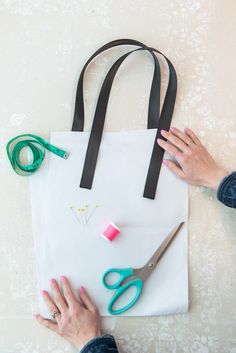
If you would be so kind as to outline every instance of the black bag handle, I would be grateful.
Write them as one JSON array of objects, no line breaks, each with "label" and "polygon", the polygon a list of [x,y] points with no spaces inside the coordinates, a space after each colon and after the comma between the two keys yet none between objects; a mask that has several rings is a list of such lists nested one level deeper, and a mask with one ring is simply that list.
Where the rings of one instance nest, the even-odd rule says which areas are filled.
[{"label": "black bag handle", "polygon": [[86,70],[88,66],[97,56],[105,51],[117,46],[124,45],[132,45],[139,46],[146,49],[152,54],[154,61],[155,66],[154,71],[149,100],[148,116],[148,120],[147,129],[156,128],[158,124],[157,119],[157,113],[159,117],[160,103],[160,84],[161,86],[160,77],[160,66],[158,61],[156,57],[148,47],[142,43],[138,41],[130,39],[119,39],[110,42],[106,44],[100,48],[88,59],[83,68],[80,75],[77,87],[76,96],[74,116],[73,120],[72,131],[83,131],[84,127],[84,108],[83,85],[84,75]]},{"label": "black bag handle", "polygon": [[[91,132],[87,149],[80,187],[91,189],[96,166],[97,159],[105,120],[106,110],[113,81],[117,71],[121,64],[129,54],[138,50],[148,50],[154,58],[154,62],[158,61],[157,57],[152,52],[156,52],[163,56],[167,62],[169,69],[169,81],[160,118],[159,117],[159,111],[154,110],[157,117],[155,120],[155,127],[158,128],[154,143],[151,159],[146,180],[144,192],[143,196],[147,198],[154,199],[162,161],[164,152],[164,150],[157,144],[156,139],[163,136],[160,135],[160,129],[169,129],[174,108],[177,88],[177,79],[175,69],[169,60],[160,52],[153,48],[149,48],[141,43],[142,47],[134,50],[124,55],[115,62],[109,71],[103,83],[98,100],[95,113]],[[156,87],[160,87],[160,67],[158,62],[155,66],[154,76],[152,84],[153,92],[151,90],[149,103],[150,107],[149,112],[154,112],[153,106],[155,106],[155,99],[160,101],[160,90],[158,90],[158,94],[156,98],[154,88]],[[113,46],[125,44],[129,44],[140,45],[139,42],[125,39],[111,42],[99,49],[87,62],[85,66],[94,58],[96,53],[106,50]],[[77,129],[79,127],[83,129],[83,121],[81,121],[75,111],[75,116],[77,116]],[[79,81],[78,87],[83,87],[83,76],[85,69],[83,69]],[[77,90],[77,98],[79,99],[80,107],[83,100]],[[74,118],[73,128],[76,124],[75,119]],[[151,124],[152,126],[153,119],[151,119]],[[155,70],[157,66],[159,69]],[[157,81],[159,77],[159,83]]]}]

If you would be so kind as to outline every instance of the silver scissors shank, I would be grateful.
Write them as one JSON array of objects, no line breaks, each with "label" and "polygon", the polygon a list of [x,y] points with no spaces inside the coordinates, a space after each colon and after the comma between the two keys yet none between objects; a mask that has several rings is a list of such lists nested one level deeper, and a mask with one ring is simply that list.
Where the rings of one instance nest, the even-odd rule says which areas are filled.
[{"label": "silver scissors shank", "polygon": [[181,229],[184,224],[184,222],[182,222],[176,226],[163,241],[160,246],[149,260],[143,267],[138,269],[134,269],[134,275],[144,281],[148,278],[155,268],[157,264],[158,263],[165,252],[174,239]]}]

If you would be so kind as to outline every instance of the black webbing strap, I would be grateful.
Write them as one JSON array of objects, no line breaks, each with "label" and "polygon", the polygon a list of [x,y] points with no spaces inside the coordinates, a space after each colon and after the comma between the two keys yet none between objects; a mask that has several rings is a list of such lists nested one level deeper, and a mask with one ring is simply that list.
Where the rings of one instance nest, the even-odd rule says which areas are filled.
[{"label": "black webbing strap", "polygon": [[151,199],[155,199],[156,190],[163,159],[164,151],[157,143],[157,138],[163,138],[161,134],[162,129],[169,131],[170,127],[174,109],[177,91],[177,76],[174,67],[168,58],[163,54],[159,51],[153,48],[149,48],[156,52],[160,54],[164,57],[167,62],[169,70],[169,80],[165,97],[163,105],[161,112],[157,131],[155,139],[147,176],[143,196]]},{"label": "black webbing strap", "polygon": [[[153,79],[150,93],[148,115],[148,128],[158,128],[154,144],[151,159],[146,180],[144,192],[143,196],[147,198],[154,199],[162,161],[164,152],[156,142],[156,138],[161,137],[160,132],[161,129],[169,130],[175,102],[177,86],[177,77],[173,66],[169,60],[161,53],[154,48],[150,48],[139,42],[126,39],[111,42],[102,47],[91,56],[85,65],[81,73],[77,89],[75,111],[72,131],[83,131],[84,119],[83,86],[83,77],[87,66],[95,57],[105,50],[118,45],[137,45],[142,47],[127,53],[118,59],[112,66],[105,78],[100,92],[96,108],[86,154],[80,187],[91,189],[96,166],[99,149],[102,137],[108,101],[114,78],[122,62],[132,53],[141,50],[147,50],[153,57],[155,65]],[[159,120],[160,94],[160,66],[157,58],[153,51],[161,54],[166,60],[169,67],[169,81],[160,118]]]},{"label": "black webbing strap", "polygon": [[[80,75],[77,87],[76,96],[74,116],[73,120],[72,131],[83,131],[84,127],[84,108],[83,85],[84,75],[87,67],[97,56],[105,51],[117,46],[124,45],[133,45],[138,46],[149,51],[152,55],[154,59],[155,66],[154,71],[149,100],[148,117],[148,123],[147,125],[148,129],[157,128],[158,121],[157,120],[157,115],[159,118],[160,104],[160,66],[158,61],[156,57],[149,48],[142,43],[138,41],[130,39],[119,39],[108,43],[100,48],[88,59],[83,68]],[[152,99],[152,104],[150,103]]]},{"label": "black webbing strap", "polygon": [[[105,121],[106,111],[108,103],[110,93],[114,78],[120,66],[127,56],[136,51],[141,50],[147,50],[142,48],[139,48],[127,53],[118,59],[113,65],[109,71],[104,81],[99,95],[94,117],[91,131],[86,155],[84,165],[80,186],[84,188],[91,188],[94,174],[96,166],[97,158],[102,136],[103,129]],[[156,113],[154,117],[158,117],[159,114]],[[157,127],[157,118],[156,118],[155,124]],[[154,56],[156,61],[155,54]]]}]

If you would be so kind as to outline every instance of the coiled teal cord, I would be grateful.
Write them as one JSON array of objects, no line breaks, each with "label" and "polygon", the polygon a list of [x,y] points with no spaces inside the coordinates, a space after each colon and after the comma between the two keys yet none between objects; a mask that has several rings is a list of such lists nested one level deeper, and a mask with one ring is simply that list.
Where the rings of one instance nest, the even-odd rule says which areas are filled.
[{"label": "coiled teal cord", "polygon": [[[14,171],[18,174],[22,176],[28,176],[36,172],[40,167],[45,157],[46,151],[47,150],[53,153],[62,158],[67,159],[69,155],[69,153],[52,145],[39,136],[31,134],[23,134],[18,136],[17,136],[10,140],[7,144],[6,149],[7,155]],[[33,158],[31,163],[27,164],[23,164],[20,160],[20,154],[23,148],[27,147],[31,150]]]}]

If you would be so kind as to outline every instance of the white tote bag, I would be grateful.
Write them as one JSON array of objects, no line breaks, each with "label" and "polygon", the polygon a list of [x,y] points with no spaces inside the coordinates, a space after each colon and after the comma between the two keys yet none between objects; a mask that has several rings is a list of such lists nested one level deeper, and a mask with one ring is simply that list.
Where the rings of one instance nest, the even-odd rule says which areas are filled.
[{"label": "white tote bag", "polygon": [[[81,73],[77,90],[75,112],[72,132],[56,132],[51,134],[50,143],[63,149],[71,154],[66,161],[51,154],[38,173],[31,177],[31,188],[33,227],[35,238],[38,268],[39,287],[50,292],[49,281],[51,277],[59,280],[60,275],[67,275],[77,295],[81,284],[87,289],[96,303],[102,315],[109,315],[107,307],[113,293],[102,285],[102,276],[108,268],[138,268],[146,263],[172,228],[182,221],[187,222],[188,211],[187,194],[187,185],[177,178],[165,167],[161,168],[163,151],[156,142],[162,128],[169,129],[174,108],[177,84],[176,74],[173,66],[166,57],[169,70],[169,81],[163,106],[159,118],[160,94],[160,68],[158,59],[155,54],[156,50],[136,41],[125,39],[111,42],[99,49],[86,63]],[[103,132],[103,128],[110,91],[117,70],[128,55],[137,50],[147,50],[154,62],[154,72],[149,101],[147,130],[115,132]],[[145,283],[141,297],[133,307],[121,315],[133,316],[156,315],[187,312],[188,308],[188,269],[187,246],[187,223],[169,248],[150,277]],[[103,83],[98,100],[91,133],[83,132],[84,117],[83,88],[84,72],[91,61],[104,51],[120,45],[136,45],[135,50],[129,51],[113,64]],[[119,228],[120,234],[111,242],[105,240],[101,235],[111,221]],[[46,318],[50,316],[41,298],[41,312]]]}]

